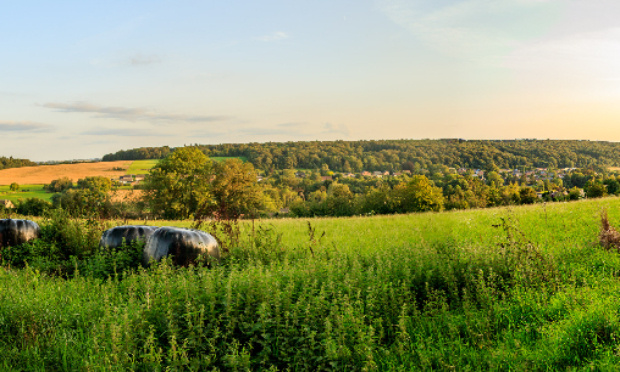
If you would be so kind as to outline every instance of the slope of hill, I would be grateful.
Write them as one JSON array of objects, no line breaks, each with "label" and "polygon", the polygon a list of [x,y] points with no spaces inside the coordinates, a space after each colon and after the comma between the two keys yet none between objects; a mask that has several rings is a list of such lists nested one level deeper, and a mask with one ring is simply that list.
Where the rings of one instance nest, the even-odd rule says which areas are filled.
[{"label": "slope of hill", "polygon": [[8,185],[14,182],[21,184],[49,184],[52,180],[67,176],[75,182],[79,179],[93,176],[118,177],[126,174],[128,169],[133,161],[116,161],[114,162],[102,162],[69,164],[44,165],[33,167],[25,167],[0,170],[0,185]]},{"label": "slope of hill", "polygon": [[[326,165],[333,171],[342,172],[378,171],[407,169],[412,170],[419,168],[428,169],[432,165],[444,165],[449,167],[490,170],[497,168],[530,168],[534,167],[551,168],[579,168],[620,166],[620,143],[597,141],[559,140],[476,140],[443,139],[439,140],[384,140],[362,141],[323,141],[301,142],[197,145],[208,157],[246,157],[256,168],[264,170],[283,169],[318,169]],[[103,156],[103,160],[146,159],[159,159],[174,149],[163,147],[125,150]]]}]

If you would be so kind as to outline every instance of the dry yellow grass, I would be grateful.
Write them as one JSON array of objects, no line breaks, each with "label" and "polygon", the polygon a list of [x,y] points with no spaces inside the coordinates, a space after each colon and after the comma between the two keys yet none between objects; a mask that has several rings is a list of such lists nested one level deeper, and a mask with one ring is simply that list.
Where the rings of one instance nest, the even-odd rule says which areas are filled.
[{"label": "dry yellow grass", "polygon": [[116,171],[112,168],[120,168],[127,169],[133,161],[117,161],[113,162],[82,163],[74,164],[68,164],[46,165],[30,167],[15,168],[0,170],[0,185],[9,185],[14,182],[21,184],[48,184],[53,180],[63,177],[67,177],[71,179],[75,182],[79,179],[87,177],[98,176],[103,176],[113,178],[126,174],[126,171]]}]

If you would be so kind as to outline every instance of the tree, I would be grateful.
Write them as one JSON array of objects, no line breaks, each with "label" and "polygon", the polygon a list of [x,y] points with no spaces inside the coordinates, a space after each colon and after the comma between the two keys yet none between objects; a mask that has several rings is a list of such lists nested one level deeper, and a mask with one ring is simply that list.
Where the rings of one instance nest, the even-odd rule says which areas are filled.
[{"label": "tree", "polygon": [[14,182],[10,184],[10,190],[13,191],[18,191],[20,187],[18,183]]},{"label": "tree", "polygon": [[613,195],[620,193],[620,183],[614,178],[609,178],[604,181],[604,185],[605,185],[607,190],[606,191],[610,194],[615,194]]},{"label": "tree", "polygon": [[585,191],[588,198],[597,198],[602,197],[607,195],[607,190],[606,185],[603,184],[596,181],[590,181],[586,186]]},{"label": "tree", "polygon": [[420,175],[415,175],[409,182],[397,185],[394,190],[398,199],[398,212],[410,212],[439,211],[443,209],[444,199],[442,191],[439,187],[434,186],[432,182],[424,176]]},{"label": "tree", "polygon": [[83,179],[78,180],[77,184],[78,188],[83,189],[87,189],[99,191],[103,192],[107,192],[111,190],[112,184],[111,179],[101,176],[96,176],[94,177],[87,177]]},{"label": "tree", "polygon": [[487,174],[487,183],[492,186],[498,188],[504,185],[504,180],[496,171],[492,171]]},{"label": "tree", "polygon": [[206,210],[217,213],[219,218],[233,220],[238,219],[241,215],[248,214],[254,216],[264,207],[264,201],[257,180],[257,174],[255,169],[251,163],[245,163],[239,159],[229,159],[223,162],[215,164],[214,169],[215,176],[212,186],[212,194],[214,199],[214,203],[209,204]]},{"label": "tree", "polygon": [[213,174],[213,165],[210,159],[195,147],[183,147],[176,150],[157,163],[144,185],[145,195],[145,200],[150,207],[152,213],[168,219],[186,219],[203,210],[213,201],[210,184]]},{"label": "tree", "polygon": [[347,185],[334,182],[328,188],[327,192],[326,207],[329,212],[329,215],[336,216],[349,216],[355,214],[354,201],[354,194],[350,190],[349,186]]},{"label": "tree", "polygon": [[44,186],[45,189],[49,192],[53,192],[57,193],[62,192],[69,189],[73,187],[73,183],[72,180],[67,177],[63,177],[52,181],[49,185]]},{"label": "tree", "polygon": [[106,193],[98,190],[84,189],[79,190],[73,189],[68,189],[60,193],[53,195],[51,199],[54,207],[64,209],[71,217],[85,217],[96,216],[100,218],[111,218],[114,212],[110,196]]},{"label": "tree", "polygon": [[522,204],[531,204],[535,203],[538,197],[536,192],[532,187],[526,186],[522,187],[519,193],[520,199]]},{"label": "tree", "polygon": [[43,216],[46,212],[52,208],[52,204],[44,200],[37,198],[28,198],[24,200],[20,200],[17,204],[17,213],[28,216]]}]

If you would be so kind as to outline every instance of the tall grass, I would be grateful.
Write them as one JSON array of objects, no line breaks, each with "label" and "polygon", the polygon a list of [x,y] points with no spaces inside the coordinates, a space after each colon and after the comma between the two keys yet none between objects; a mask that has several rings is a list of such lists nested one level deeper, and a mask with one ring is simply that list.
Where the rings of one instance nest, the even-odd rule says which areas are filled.
[{"label": "tall grass", "polygon": [[[620,204],[616,198],[576,203],[434,214],[338,219],[287,220],[242,225],[241,237],[219,266],[178,268],[165,261],[147,270],[138,266],[104,272],[77,269],[69,276],[60,276],[26,265],[22,268],[0,268],[0,354],[4,369],[25,370],[397,370],[560,370],[569,368],[608,369],[619,363],[620,256],[597,245],[601,207],[607,207],[611,224],[620,224]],[[93,268],[95,253],[82,256]]]}]

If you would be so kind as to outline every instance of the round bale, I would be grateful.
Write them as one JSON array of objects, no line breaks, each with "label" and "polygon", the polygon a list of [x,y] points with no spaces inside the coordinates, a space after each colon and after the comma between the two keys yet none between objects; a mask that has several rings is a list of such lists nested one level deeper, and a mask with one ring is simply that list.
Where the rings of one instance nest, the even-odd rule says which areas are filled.
[{"label": "round bale", "polygon": [[195,260],[201,254],[207,254],[216,259],[219,263],[220,257],[220,253],[218,244],[214,237],[209,234],[199,230],[173,227],[162,227],[158,229],[148,238],[144,248],[144,263],[147,264],[151,260],[157,261],[168,255],[173,255],[173,262],[176,264],[186,266]]},{"label": "round bale", "polygon": [[30,220],[14,219],[0,219],[0,247],[4,247],[15,246],[30,241],[39,237],[40,231],[38,224]]},{"label": "round bale", "polygon": [[118,226],[107,230],[102,234],[99,245],[102,247],[115,249],[121,246],[125,243],[126,245],[139,241],[146,241],[149,236],[153,234],[154,231],[159,228],[154,226],[134,225],[126,225],[124,226]]}]

